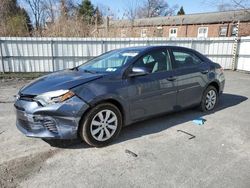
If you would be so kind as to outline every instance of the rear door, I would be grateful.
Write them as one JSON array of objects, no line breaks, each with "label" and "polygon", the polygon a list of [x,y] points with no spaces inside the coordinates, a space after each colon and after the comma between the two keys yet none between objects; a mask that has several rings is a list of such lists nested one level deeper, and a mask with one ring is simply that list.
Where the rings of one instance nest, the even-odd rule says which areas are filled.
[{"label": "rear door", "polygon": [[176,72],[177,90],[177,107],[179,108],[183,108],[194,105],[200,103],[204,88],[206,85],[207,77],[209,69],[209,68],[208,64],[198,57],[196,53],[191,50],[180,48],[172,48],[171,52],[173,63],[173,68]]},{"label": "rear door", "polygon": [[176,83],[174,79],[174,73],[172,70],[169,52],[165,49],[161,49],[159,50],[155,50],[146,54],[134,63],[133,67],[142,67],[147,68],[150,72],[148,75],[129,78],[127,80],[129,86],[128,90],[129,96],[130,111],[130,115],[133,120],[139,119],[153,115],[163,113],[168,111],[172,111],[176,103]]}]

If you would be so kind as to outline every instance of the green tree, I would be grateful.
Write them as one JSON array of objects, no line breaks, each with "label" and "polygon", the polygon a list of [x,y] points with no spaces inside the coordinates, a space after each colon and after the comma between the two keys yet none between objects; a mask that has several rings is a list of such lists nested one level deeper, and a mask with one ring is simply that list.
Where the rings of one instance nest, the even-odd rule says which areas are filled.
[{"label": "green tree", "polygon": [[136,7],[132,7],[136,13],[132,13],[134,14],[139,18],[148,18],[153,17],[166,16],[173,15],[177,7],[177,5],[175,5],[172,7],[170,7],[167,1],[168,0],[141,0],[137,11],[135,8]]},{"label": "green tree", "polygon": [[23,9],[18,6],[17,0],[4,0],[0,1],[0,18],[1,16],[0,23],[1,26],[0,30],[0,34],[3,36],[27,36],[32,29],[32,26],[28,13]]},{"label": "green tree", "polygon": [[177,13],[177,15],[185,15],[185,12],[182,5],[180,9]]},{"label": "green tree", "polygon": [[81,4],[79,6],[78,12],[80,17],[89,24],[93,24],[94,20],[93,19],[94,13],[95,15],[95,10],[93,5],[90,0],[83,0]]}]

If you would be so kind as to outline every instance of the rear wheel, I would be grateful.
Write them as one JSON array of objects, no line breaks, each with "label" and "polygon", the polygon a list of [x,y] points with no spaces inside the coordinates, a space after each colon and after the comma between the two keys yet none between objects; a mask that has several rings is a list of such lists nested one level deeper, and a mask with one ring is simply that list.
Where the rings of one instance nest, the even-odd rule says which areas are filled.
[{"label": "rear wheel", "polygon": [[217,89],[213,86],[208,86],[203,95],[202,100],[200,105],[200,109],[203,111],[210,111],[214,109],[218,101],[218,93]]},{"label": "rear wheel", "polygon": [[92,146],[99,147],[109,144],[119,133],[121,129],[122,125],[122,117],[121,113],[118,108],[114,105],[109,103],[103,103],[105,104],[100,104],[95,107],[88,112],[81,123],[79,131],[80,135],[85,142]]}]

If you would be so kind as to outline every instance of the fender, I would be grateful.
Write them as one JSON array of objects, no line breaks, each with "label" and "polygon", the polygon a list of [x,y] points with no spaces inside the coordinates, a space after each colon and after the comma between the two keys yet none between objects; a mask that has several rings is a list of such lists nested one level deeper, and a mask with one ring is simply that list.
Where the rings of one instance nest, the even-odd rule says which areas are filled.
[{"label": "fender", "polygon": [[[91,83],[81,85],[71,90],[80,98],[89,105],[89,108],[93,108],[96,104],[107,101],[113,102],[117,107],[121,107],[124,117],[124,125],[126,125],[130,124],[131,120],[130,120],[128,115],[129,113],[129,105],[126,99],[127,93],[127,89],[118,89],[118,90],[115,88],[120,88],[115,86],[111,89],[108,89],[105,84],[97,83],[89,82]],[[119,106],[116,105],[119,104]]]}]

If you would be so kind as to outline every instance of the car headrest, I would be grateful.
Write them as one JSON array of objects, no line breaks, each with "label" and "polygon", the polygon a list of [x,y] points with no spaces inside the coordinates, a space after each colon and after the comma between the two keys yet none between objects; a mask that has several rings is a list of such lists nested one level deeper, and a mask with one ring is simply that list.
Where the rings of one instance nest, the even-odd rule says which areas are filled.
[{"label": "car headrest", "polygon": [[189,56],[190,57],[186,57],[185,59],[185,63],[188,64],[193,64],[193,58]]}]

